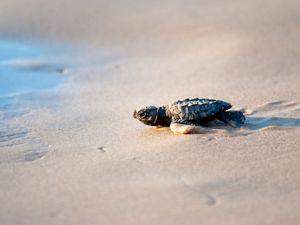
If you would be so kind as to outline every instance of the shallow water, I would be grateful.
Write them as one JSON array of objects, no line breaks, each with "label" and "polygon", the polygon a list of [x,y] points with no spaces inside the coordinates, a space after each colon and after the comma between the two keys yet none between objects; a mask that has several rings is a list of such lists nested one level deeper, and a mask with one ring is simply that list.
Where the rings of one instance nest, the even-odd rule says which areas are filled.
[{"label": "shallow water", "polygon": [[51,56],[46,56],[47,50],[39,46],[34,46],[12,42],[0,41],[0,97],[2,97],[0,101],[9,96],[40,90],[50,89],[56,87],[63,82],[65,78],[58,72],[62,65],[57,64],[51,60]]},{"label": "shallow water", "polygon": [[22,161],[32,161],[43,157],[47,152],[47,145],[41,140],[33,135],[30,129],[23,127],[17,122],[17,118],[31,111],[33,106],[38,102],[38,107],[46,106],[50,106],[52,102],[56,101],[54,93],[57,87],[65,83],[67,78],[62,74],[66,67],[67,63],[63,63],[59,57],[60,62],[57,62],[55,53],[62,50],[48,49],[40,45],[33,45],[21,43],[4,41],[0,41],[0,150],[1,156],[0,163],[6,163]]}]

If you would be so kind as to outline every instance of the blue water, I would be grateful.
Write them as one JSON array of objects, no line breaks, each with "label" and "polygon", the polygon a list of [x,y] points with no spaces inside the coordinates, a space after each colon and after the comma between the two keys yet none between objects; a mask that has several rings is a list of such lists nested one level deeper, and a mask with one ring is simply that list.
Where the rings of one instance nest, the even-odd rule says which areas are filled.
[{"label": "blue water", "polygon": [[50,89],[56,87],[63,82],[64,78],[57,71],[62,66],[57,64],[53,60],[53,56],[49,55],[47,49],[37,45],[37,46],[14,42],[4,41],[0,41],[0,103],[9,97],[21,94]]},{"label": "blue water", "polygon": [[43,157],[48,151],[47,146],[37,137],[31,134],[31,130],[21,125],[16,119],[31,112],[36,107],[45,107],[54,108],[59,106],[57,93],[53,90],[65,81],[66,77],[61,73],[66,69],[64,63],[62,62],[65,58],[61,47],[57,51],[54,47],[47,49],[45,45],[21,43],[22,42],[0,41],[0,150],[4,149],[6,151],[0,151],[1,155],[10,150],[10,156],[0,157],[0,163],[6,163],[22,161],[32,161]]}]

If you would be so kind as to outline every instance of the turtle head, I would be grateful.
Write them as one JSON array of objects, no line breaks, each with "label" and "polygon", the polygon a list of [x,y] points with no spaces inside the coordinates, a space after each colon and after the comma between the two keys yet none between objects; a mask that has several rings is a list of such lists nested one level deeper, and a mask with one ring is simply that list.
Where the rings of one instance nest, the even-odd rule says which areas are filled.
[{"label": "turtle head", "polygon": [[169,118],[166,114],[166,109],[165,107],[145,106],[146,107],[141,107],[133,112],[133,117],[143,123],[147,125],[154,126],[169,126],[171,122],[171,118]]},{"label": "turtle head", "polygon": [[157,121],[158,113],[158,108],[154,106],[144,106],[146,107],[141,107],[133,112],[133,117],[143,123],[147,125],[153,126],[157,126],[158,125]]}]

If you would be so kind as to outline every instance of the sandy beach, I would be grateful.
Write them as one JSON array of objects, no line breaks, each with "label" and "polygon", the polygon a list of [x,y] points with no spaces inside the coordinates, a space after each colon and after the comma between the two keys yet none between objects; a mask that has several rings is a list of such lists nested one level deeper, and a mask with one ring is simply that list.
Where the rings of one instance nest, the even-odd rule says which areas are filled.
[{"label": "sandy beach", "polygon": [[[6,50],[9,54],[0,53],[0,132],[0,225],[7,225],[97,225],[199,225],[236,225],[298,225],[300,221],[300,45],[300,3],[292,0],[283,1],[271,0],[266,1],[232,0],[219,1],[173,0],[152,1],[114,0],[110,1],[98,0],[87,1],[73,0],[0,0],[0,52],[2,43],[16,43]],[[212,133],[203,133],[188,135],[175,135],[167,128],[155,128],[145,126],[132,118],[133,110],[142,105],[162,105],[189,97],[197,97],[221,99],[232,103],[235,109],[244,110],[247,123],[240,129],[221,128]],[[30,74],[34,91],[16,93],[19,87],[8,88],[10,74],[14,74],[12,85]]]}]

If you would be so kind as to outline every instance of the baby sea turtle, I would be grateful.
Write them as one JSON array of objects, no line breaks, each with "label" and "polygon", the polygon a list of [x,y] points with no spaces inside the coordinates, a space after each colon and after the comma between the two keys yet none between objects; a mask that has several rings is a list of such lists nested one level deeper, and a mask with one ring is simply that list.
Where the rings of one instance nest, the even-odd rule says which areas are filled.
[{"label": "baby sea turtle", "polygon": [[242,126],[245,121],[245,117],[242,112],[238,111],[226,111],[232,107],[231,104],[224,101],[211,99],[204,99],[196,98],[190,99],[186,99],[177,101],[165,106],[158,107],[152,106],[141,107],[133,112],[133,117],[137,119],[143,123],[147,125],[161,127],[168,127],[175,133],[192,133],[196,130],[201,129],[201,125],[205,125],[205,123],[209,122],[216,119],[232,127],[238,128]]}]

